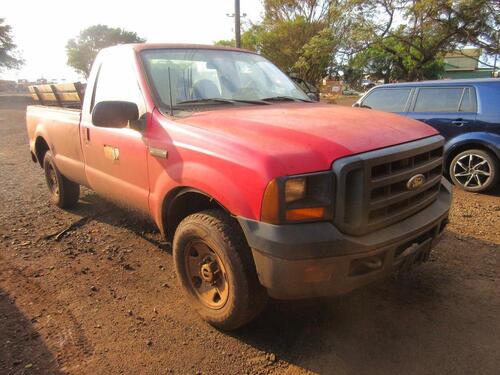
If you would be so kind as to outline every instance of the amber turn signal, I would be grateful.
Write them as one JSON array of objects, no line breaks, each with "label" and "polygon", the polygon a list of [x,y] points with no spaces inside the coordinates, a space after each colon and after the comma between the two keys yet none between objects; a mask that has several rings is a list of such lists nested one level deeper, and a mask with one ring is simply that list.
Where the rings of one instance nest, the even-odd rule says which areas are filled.
[{"label": "amber turn signal", "polygon": [[325,207],[317,207],[315,208],[306,208],[290,209],[286,211],[286,220],[291,222],[294,221],[299,221],[319,219],[320,220],[324,219],[325,213]]},{"label": "amber turn signal", "polygon": [[279,224],[280,220],[279,199],[279,189],[278,184],[276,180],[272,180],[267,186],[264,194],[262,206],[261,216],[261,220],[268,223],[275,224]]}]

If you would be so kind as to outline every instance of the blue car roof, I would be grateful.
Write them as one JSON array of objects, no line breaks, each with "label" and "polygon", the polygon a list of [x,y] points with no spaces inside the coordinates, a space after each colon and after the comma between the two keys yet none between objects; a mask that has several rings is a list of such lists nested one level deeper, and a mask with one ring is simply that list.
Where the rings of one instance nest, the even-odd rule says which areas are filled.
[{"label": "blue car roof", "polygon": [[477,78],[475,79],[464,79],[442,80],[438,80],[422,81],[414,82],[394,83],[381,85],[375,87],[390,87],[413,86],[428,86],[451,85],[460,85],[467,84],[471,85],[476,84],[481,84],[500,83],[500,79],[496,78]]}]

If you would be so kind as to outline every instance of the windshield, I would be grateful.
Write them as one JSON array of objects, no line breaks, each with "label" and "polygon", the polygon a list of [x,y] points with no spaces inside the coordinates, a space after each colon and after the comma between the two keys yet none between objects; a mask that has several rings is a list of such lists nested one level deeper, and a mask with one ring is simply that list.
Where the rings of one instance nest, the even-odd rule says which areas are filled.
[{"label": "windshield", "polygon": [[[161,50],[146,50],[141,53],[142,59],[156,95],[162,107],[169,108],[171,102],[174,107],[191,106],[233,102],[256,103],[267,103],[263,100],[288,100],[309,101],[307,95],[271,62],[256,54],[225,50],[181,49],[163,49]],[[170,92],[173,96],[170,102]]]}]

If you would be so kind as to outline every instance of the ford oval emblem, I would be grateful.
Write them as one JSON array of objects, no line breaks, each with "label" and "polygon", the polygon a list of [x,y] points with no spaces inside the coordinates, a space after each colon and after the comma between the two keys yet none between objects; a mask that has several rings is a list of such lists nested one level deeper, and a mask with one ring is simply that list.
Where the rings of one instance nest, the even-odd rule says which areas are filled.
[{"label": "ford oval emblem", "polygon": [[422,174],[418,174],[413,176],[407,181],[406,186],[408,190],[414,190],[420,187],[424,184],[426,179],[424,175]]}]

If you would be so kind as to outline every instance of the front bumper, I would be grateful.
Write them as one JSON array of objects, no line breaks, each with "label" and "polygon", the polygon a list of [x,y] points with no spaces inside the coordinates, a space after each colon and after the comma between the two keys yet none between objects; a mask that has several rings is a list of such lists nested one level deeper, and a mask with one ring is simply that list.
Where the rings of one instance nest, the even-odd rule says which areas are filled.
[{"label": "front bumper", "polygon": [[451,202],[451,185],[443,179],[441,190],[436,201],[418,213],[393,225],[362,236],[350,236],[341,232],[332,224],[327,222],[287,225],[274,225],[238,217],[252,251],[259,279],[262,285],[266,287],[270,296],[280,299],[291,299],[344,294],[357,288],[388,276],[397,267],[405,268],[414,263],[426,261],[432,248],[438,241],[448,221],[448,214]]}]

